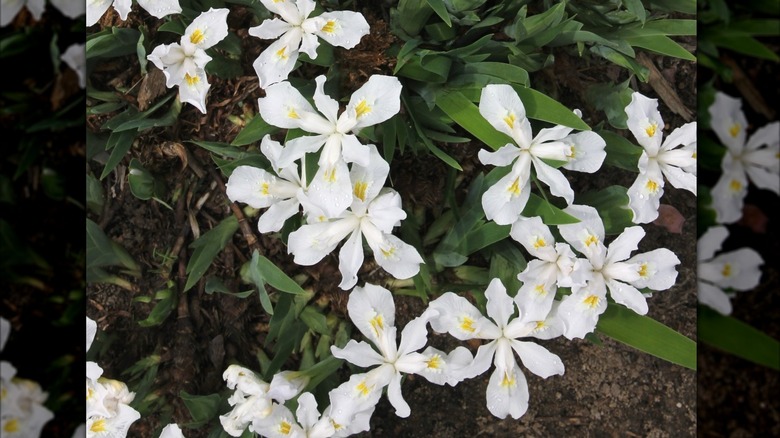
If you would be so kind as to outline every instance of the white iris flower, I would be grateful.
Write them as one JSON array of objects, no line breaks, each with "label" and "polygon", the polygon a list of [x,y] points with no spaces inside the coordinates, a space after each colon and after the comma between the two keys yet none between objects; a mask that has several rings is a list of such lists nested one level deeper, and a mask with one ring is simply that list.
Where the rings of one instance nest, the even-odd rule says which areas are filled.
[{"label": "white iris flower", "polygon": [[264,208],[269,207],[267,211],[261,215],[258,221],[258,230],[263,233],[280,231],[286,220],[298,213],[301,204],[300,197],[306,190],[305,177],[299,176],[296,162],[283,166],[278,166],[278,159],[282,149],[281,144],[271,139],[269,135],[265,135],[261,142],[261,151],[269,160],[276,176],[262,169],[250,166],[237,166],[230,176],[226,185],[226,194],[231,201],[245,203],[254,208]]},{"label": "white iris flower", "polygon": [[698,268],[698,301],[726,316],[732,313],[731,297],[734,294],[729,291],[748,291],[760,284],[761,266],[764,262],[759,253],[750,248],[744,248],[715,255],[720,250],[723,243],[729,235],[728,229],[723,226],[716,226],[708,229],[698,240],[697,248]]},{"label": "white iris flower", "polygon": [[[406,213],[402,210],[400,194],[391,189],[382,187],[389,172],[389,166],[379,154],[374,145],[369,145],[369,160],[366,168],[354,163],[350,174],[353,200],[349,209],[336,218],[328,221],[304,225],[289,235],[288,244],[289,253],[294,254],[294,263],[301,265],[313,265],[332,252],[343,239],[350,236],[339,252],[339,269],[342,275],[342,280],[339,287],[345,290],[352,288],[357,283],[357,273],[364,259],[363,236],[372,250],[377,263],[394,277],[400,279],[410,278],[419,272],[419,265],[424,261],[415,248],[391,234],[393,228],[406,218]],[[309,197],[316,195],[312,193],[313,187],[309,188]]]},{"label": "white iris flower", "polygon": [[649,223],[656,219],[664,186],[664,176],[675,188],[688,190],[696,195],[697,182],[695,169],[696,163],[696,122],[688,123],[674,130],[662,143],[664,123],[657,108],[657,99],[650,99],[637,92],[633,92],[631,102],[625,110],[628,116],[627,123],[629,129],[643,149],[639,162],[639,176],[628,190],[629,206],[632,210],[634,223]]},{"label": "white iris flower", "polygon": [[590,266],[589,278],[585,286],[572,286],[572,295],[564,296],[557,313],[564,322],[565,328],[564,336],[569,339],[581,338],[595,329],[599,315],[605,311],[607,306],[606,295],[608,289],[614,301],[627,307],[640,315],[646,314],[648,310],[646,298],[637,288],[648,288],[654,290],[665,290],[675,284],[677,273],[675,267],[680,261],[675,254],[665,248],[657,249],[628,258],[646,233],[640,226],[628,227],[607,246],[603,243],[605,235],[603,223],[595,208],[585,205],[572,205],[563,210],[582,222],[557,226],[561,235],[571,246],[586,257]]},{"label": "white iris flower", "polygon": [[[126,20],[132,6],[132,0],[86,0],[86,22],[87,26],[92,26],[99,20],[112,5],[119,15],[121,20]],[[168,15],[183,12],[177,0],[137,0],[138,4],[151,15],[157,18],[162,18]]]},{"label": "white iris flower", "polygon": [[505,288],[499,279],[493,279],[485,292],[487,299],[487,318],[481,312],[464,298],[449,291],[430,303],[429,308],[439,313],[430,320],[433,330],[440,333],[446,332],[460,340],[477,339],[491,340],[480,346],[472,364],[463,372],[466,377],[475,377],[490,368],[491,362],[496,366],[490,378],[486,394],[488,410],[496,417],[503,418],[510,414],[514,419],[520,418],[528,408],[529,393],[526,378],[517,363],[513,353],[517,353],[524,366],[533,373],[543,378],[564,373],[564,366],[559,357],[536,343],[517,340],[526,337],[537,337],[537,330],[539,323],[536,316],[518,307],[518,315],[512,319],[517,303],[507,295]]},{"label": "white iris flower", "polygon": [[210,8],[209,10],[200,14],[187,28],[179,43],[158,46],[146,57],[157,67],[162,70],[166,78],[166,87],[171,88],[178,85],[180,100],[191,104],[205,114],[206,110],[205,99],[210,86],[206,76],[205,67],[212,58],[204,51],[216,44],[228,35],[227,17],[229,10],[225,8],[219,9]]},{"label": "white iris flower", "polygon": [[280,404],[274,404],[271,414],[266,417],[255,419],[250,429],[264,437],[273,438],[325,438],[333,436],[335,428],[329,417],[320,414],[317,408],[317,403],[312,393],[306,392],[297,399],[298,407],[294,416],[288,408]]},{"label": "white iris flower", "polygon": [[[480,114],[497,130],[508,135],[514,140],[515,144],[510,143],[493,152],[480,150],[478,156],[483,164],[503,167],[512,165],[510,172],[487,190],[482,197],[482,205],[488,220],[492,220],[501,225],[507,225],[517,221],[529,198],[532,165],[538,178],[549,186],[552,194],[564,198],[568,205],[573,201],[574,193],[568,181],[561,171],[545,163],[542,159],[554,160],[567,162],[571,170],[590,169],[600,160],[599,146],[602,151],[605,143],[591,136],[579,138],[569,136],[572,128],[560,125],[550,128],[543,129],[534,137],[522,101],[511,86],[503,84],[490,84],[482,90],[479,107]],[[589,151],[592,159],[586,165],[584,161],[578,165],[570,161],[576,154],[576,144],[580,144],[579,149]]]},{"label": "white iris flower", "polygon": [[85,88],[86,84],[86,57],[85,44],[75,43],[68,47],[65,52],[61,56],[61,60],[67,64],[70,68],[76,72],[78,79],[80,88]]},{"label": "white iris flower", "polygon": [[65,16],[69,18],[73,19],[85,14],[86,10],[86,5],[89,1],[65,0],[50,0],[51,4],[61,12]]},{"label": "white iris flower", "polygon": [[711,191],[717,222],[726,224],[738,221],[741,217],[749,182],[753,183],[758,188],[770,190],[776,194],[780,194],[780,179],[777,175],[780,171],[780,122],[772,122],[757,130],[748,139],[746,132],[748,125],[745,115],[741,108],[741,99],[731,97],[721,92],[717,92],[713,103],[708,109],[711,116],[711,126],[720,140],[726,146],[727,151],[721,164],[722,173],[718,181]]},{"label": "white iris flower", "polygon": [[259,114],[267,123],[285,129],[300,129],[317,135],[300,137],[288,142],[278,159],[278,165],[283,168],[308,153],[314,153],[322,148],[318,169],[309,188],[309,196],[313,202],[322,208],[328,217],[337,217],[352,203],[352,188],[346,163],[355,163],[365,167],[369,160],[369,147],[361,143],[355,135],[360,129],[383,122],[399,112],[401,84],[397,78],[390,76],[374,75],[359,89],[353,93],[345,111],[338,115],[339,103],[324,93],[325,76],[318,76],[315,80],[317,85],[314,95],[314,102],[319,112],[288,82],[278,83],[266,88],[266,97],[258,99]]},{"label": "white iris flower", "polygon": [[395,409],[398,417],[409,417],[410,408],[403,398],[401,391],[402,374],[420,374],[427,366],[426,357],[418,352],[427,342],[427,324],[430,317],[436,315],[435,311],[427,311],[421,316],[409,322],[402,331],[400,344],[396,343],[396,329],[394,325],[395,307],[391,292],[379,286],[368,284],[363,287],[356,287],[350,294],[348,305],[348,313],[354,325],[375,347],[363,341],[350,340],[344,348],[331,347],[332,355],[361,367],[376,367],[367,374],[363,384],[367,393],[378,392],[387,385],[388,399]]},{"label": "white iris flower", "polygon": [[304,52],[312,59],[316,59],[317,55],[316,51],[319,45],[318,36],[332,45],[350,49],[357,45],[362,37],[369,33],[369,26],[362,14],[350,11],[327,12],[315,17],[308,18],[316,6],[315,0],[261,0],[264,6],[271,12],[281,17],[270,20],[266,20],[258,26],[249,28],[249,34],[262,39],[277,39],[259,55],[253,64],[261,87],[266,88],[271,85],[285,80],[294,67],[300,52]]}]

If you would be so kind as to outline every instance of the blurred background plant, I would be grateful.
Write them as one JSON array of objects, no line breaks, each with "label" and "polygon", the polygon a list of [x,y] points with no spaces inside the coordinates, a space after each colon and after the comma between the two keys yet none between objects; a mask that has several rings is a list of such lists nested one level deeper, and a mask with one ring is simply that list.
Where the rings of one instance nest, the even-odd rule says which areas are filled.
[{"label": "blurred background plant", "polygon": [[[746,291],[727,290],[733,310],[726,316],[702,304],[699,313],[699,427],[703,434],[770,434],[780,432],[778,405],[768,388],[777,385],[780,366],[780,329],[777,310],[780,299],[779,273],[773,258],[780,248],[777,230],[778,217],[772,206],[777,204],[778,194],[750,183],[739,211],[730,212],[734,219],[725,224],[728,237],[723,244],[722,252],[746,248],[754,249],[764,260],[756,287]],[[713,208],[711,191],[724,172],[722,165],[727,149],[713,130],[710,109],[718,92],[739,100],[748,125],[744,127],[747,140],[762,127],[767,127],[775,140],[766,147],[777,151],[778,143],[776,102],[780,96],[775,82],[780,72],[780,4],[772,1],[754,1],[739,4],[708,0],[699,3],[699,48],[700,78],[698,111],[699,127],[699,188],[698,229],[700,235],[720,224]]]},{"label": "blurred background plant", "polygon": [[71,45],[85,42],[85,27],[79,13],[68,9],[64,12],[50,4],[40,11],[21,8],[18,12],[8,10],[3,2],[3,25],[0,29],[0,59],[4,67],[3,87],[0,91],[0,127],[3,133],[3,153],[0,159],[0,270],[3,293],[0,303],[0,315],[10,321],[12,327],[10,340],[2,355],[17,368],[17,376],[37,381],[47,396],[45,406],[55,417],[44,425],[41,436],[70,437],[84,416],[84,396],[81,378],[85,353],[83,345],[74,341],[83,337],[82,319],[85,313],[84,249],[82,228],[84,181],[80,171],[84,161],[85,92],[79,84],[79,73],[70,66],[73,53],[63,56]]}]

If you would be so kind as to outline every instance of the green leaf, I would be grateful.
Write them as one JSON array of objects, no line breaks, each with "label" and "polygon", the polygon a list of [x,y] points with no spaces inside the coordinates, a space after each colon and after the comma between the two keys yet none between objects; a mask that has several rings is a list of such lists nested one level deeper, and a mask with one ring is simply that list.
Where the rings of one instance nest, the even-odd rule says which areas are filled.
[{"label": "green leaf", "polygon": [[86,248],[86,267],[122,266],[136,275],[140,275],[140,269],[136,263],[123,247],[107,237],[103,231],[93,220],[86,219],[86,235],[87,239]]},{"label": "green leaf", "polygon": [[622,0],[627,10],[630,12],[640,20],[640,22],[644,24],[646,19],[646,11],[642,2],[642,0]]},{"label": "green leaf", "polygon": [[327,324],[327,320],[325,316],[313,306],[305,306],[299,317],[310,329],[322,335],[330,335],[331,333],[330,329]]},{"label": "green leaf", "polygon": [[119,57],[131,54],[135,54],[138,41],[141,35],[140,31],[130,28],[125,28],[113,27],[95,34],[89,35],[86,42],[86,55],[88,60],[93,58],[102,57]]},{"label": "green leaf", "polygon": [[201,395],[192,395],[183,390],[179,392],[179,396],[183,401],[189,412],[193,422],[185,424],[193,428],[202,426],[206,424],[211,420],[217,418],[220,413],[221,398],[219,394]]},{"label": "green leaf", "polygon": [[596,330],[601,333],[636,349],[689,369],[696,370],[696,342],[649,317],[640,315],[620,305],[610,303],[604,313],[600,316]]},{"label": "green leaf", "polygon": [[111,153],[100,176],[101,180],[108,176],[121,161],[130,149],[137,135],[137,131],[131,130],[119,132],[112,132],[110,135],[106,144],[106,150],[110,149]]},{"label": "green leaf", "polygon": [[731,316],[725,316],[703,305],[700,305],[698,315],[698,340],[722,351],[763,366],[776,370],[780,370],[780,342],[752,326]]},{"label": "green leaf", "polygon": [[628,87],[630,79],[618,84],[606,83],[594,84],[588,87],[586,94],[590,102],[593,102],[596,109],[604,111],[611,126],[618,129],[627,129],[627,115],[625,111],[626,106],[630,103],[633,90]]},{"label": "green leaf", "polygon": [[603,222],[606,234],[617,234],[621,233],[628,227],[635,225],[632,221],[633,217],[633,213],[628,206],[629,200],[626,187],[614,185],[595,192],[591,192],[576,195],[575,199],[577,204],[589,205],[596,208]]},{"label": "green leaf", "polygon": [[539,216],[546,225],[558,225],[571,224],[581,222],[575,217],[570,215],[542,198],[534,193],[531,193],[525,208],[522,213],[522,216],[529,217]]},{"label": "green leaf", "polygon": [[161,325],[172,311],[177,305],[177,294],[169,290],[168,289],[168,294],[155,305],[147,318],[138,322],[139,326],[146,327]]},{"label": "green leaf", "polygon": [[495,77],[506,83],[513,83],[525,86],[529,85],[529,76],[527,71],[520,67],[510,64],[498,62],[479,62],[475,63],[469,63],[464,66],[464,74],[482,74]]},{"label": "green leaf", "polygon": [[590,127],[570,109],[555,100],[540,92],[533,89],[517,86],[512,86],[524,104],[528,118],[545,121],[550,123],[568,126],[580,130],[590,130]]},{"label": "green leaf", "polygon": [[426,2],[434,11],[444,22],[448,27],[453,27],[450,19],[449,13],[443,0],[426,0]]},{"label": "green leaf", "polygon": [[271,261],[258,253],[259,252],[254,250],[251,262],[258,270],[262,276],[263,280],[278,290],[284,292],[291,294],[306,294],[306,291],[301,288],[295,281],[288,276]]},{"label": "green leaf", "polygon": [[221,293],[225,294],[232,295],[238,298],[246,298],[255,292],[250,289],[250,290],[242,292],[234,292],[230,291],[221,279],[217,277],[212,276],[207,278],[205,285],[204,290],[206,294]]},{"label": "green leaf", "polygon": [[235,216],[230,216],[215,227],[204,234],[189,245],[194,250],[187,265],[186,270],[188,277],[184,288],[185,292],[195,285],[211,265],[216,256],[227,244],[232,239],[233,235],[238,229],[238,222]]},{"label": "green leaf", "polygon": [[628,69],[636,74],[641,81],[647,83],[649,76],[649,69],[640,64],[634,59],[623,54],[611,48],[599,45],[597,45],[590,48],[591,52],[600,56],[618,65]]},{"label": "green leaf", "polygon": [[162,182],[158,180],[146,169],[142,166],[139,160],[132,158],[129,165],[128,180],[131,191],[133,195],[142,200],[154,199],[170,209],[171,207],[161,199],[164,195],[164,187]]},{"label": "green leaf", "polygon": [[733,51],[742,54],[762,59],[774,61],[780,61],[780,57],[764,44],[752,37],[747,35],[741,36],[736,35],[730,36],[716,35],[712,35],[709,40],[716,45]]},{"label": "green leaf", "polygon": [[664,55],[696,62],[696,57],[681,46],[666,36],[660,35],[654,35],[652,36],[641,36],[631,37],[624,39],[632,46],[641,48]]},{"label": "green leaf", "polygon": [[607,155],[605,159],[604,164],[616,167],[634,172],[638,172],[638,162],[643,150],[643,148],[634,144],[625,138],[611,131],[599,131],[598,134],[606,141],[605,151]]},{"label": "green leaf", "polygon": [[264,121],[258,112],[249,122],[248,122],[231,143],[232,146],[242,146],[254,143],[261,140],[265,135],[275,133],[279,129]]},{"label": "green leaf", "polygon": [[468,100],[464,95],[457,91],[450,91],[439,95],[436,99],[436,105],[459,125],[482,142],[496,150],[508,143],[513,143],[512,139],[508,136],[495,130],[481,115],[477,106]]}]

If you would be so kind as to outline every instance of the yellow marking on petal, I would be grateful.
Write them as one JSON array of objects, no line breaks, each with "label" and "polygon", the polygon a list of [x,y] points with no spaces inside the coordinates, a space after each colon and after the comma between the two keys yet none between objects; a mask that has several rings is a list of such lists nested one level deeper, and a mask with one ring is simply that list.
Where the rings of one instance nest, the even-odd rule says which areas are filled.
[{"label": "yellow marking on petal", "polygon": [[724,264],[721,274],[722,272],[723,277],[729,277],[731,276],[733,272],[731,271],[733,270],[731,264],[728,263]]},{"label": "yellow marking on petal", "polygon": [[3,425],[3,431],[6,432],[13,433],[19,431],[20,429],[19,421],[15,418],[13,418],[9,420]]},{"label": "yellow marking on petal", "polygon": [[300,118],[295,109],[295,108],[290,107],[292,108],[289,108],[287,113],[287,117],[293,119],[298,119]]},{"label": "yellow marking on petal", "polygon": [[107,430],[106,425],[106,420],[102,418],[93,422],[90,428],[90,431],[96,433],[104,432]]},{"label": "yellow marking on petal", "polygon": [[736,138],[739,134],[741,130],[741,126],[737,123],[734,123],[729,129],[729,133],[732,137]]},{"label": "yellow marking on petal", "polygon": [[645,131],[648,136],[648,137],[652,137],[656,134],[657,128],[658,126],[656,122],[651,122],[650,125],[645,128]]},{"label": "yellow marking on petal", "polygon": [[205,36],[203,32],[199,29],[195,29],[195,30],[190,36],[190,42],[193,44],[198,44],[204,40]]},{"label": "yellow marking on petal", "polygon": [[570,151],[566,152],[566,156],[568,159],[572,159],[576,158],[576,149],[574,144],[570,144],[572,145],[569,145],[569,150]]},{"label": "yellow marking on petal", "polygon": [[353,194],[362,201],[366,201],[366,191],[368,187],[368,182],[359,181],[354,184],[353,190]]},{"label": "yellow marking on petal", "polygon": [[333,183],[337,181],[336,168],[334,167],[326,170],[325,171],[323,177],[326,182]]},{"label": "yellow marking on petal", "polygon": [[286,53],[287,48],[288,47],[284,46],[275,53],[276,57],[279,59],[283,60],[287,60],[288,59],[288,55]]},{"label": "yellow marking on petal", "polygon": [[590,295],[583,300],[583,303],[590,307],[592,309],[596,307],[599,303],[600,302],[600,298],[598,296],[594,295]]},{"label": "yellow marking on petal", "polygon": [[384,322],[382,314],[378,314],[368,321],[369,322],[375,333],[378,334],[380,330],[384,330]]},{"label": "yellow marking on petal", "polygon": [[543,296],[547,294],[547,291],[543,284],[537,284],[534,288],[534,293],[535,291],[538,295]]},{"label": "yellow marking on petal", "polygon": [[502,387],[512,388],[516,386],[516,380],[513,375],[510,376],[509,374],[505,372],[501,384]]},{"label": "yellow marking on petal", "polygon": [[507,190],[507,191],[511,193],[512,196],[519,196],[521,191],[519,179],[519,177],[513,181],[513,182]]},{"label": "yellow marking on petal", "polygon": [[651,193],[657,193],[660,187],[658,183],[652,180],[648,180],[645,187],[648,192]]},{"label": "yellow marking on petal", "polygon": [[372,107],[367,103],[365,99],[363,99],[357,104],[355,108],[356,114],[356,118],[359,119],[372,111]]},{"label": "yellow marking on petal", "polygon": [[733,179],[732,179],[729,185],[729,187],[733,192],[737,192],[741,191],[743,185],[740,181]]},{"label": "yellow marking on petal", "polygon": [[696,159],[697,157],[697,153],[698,152],[694,151],[691,156],[692,156],[692,158]]},{"label": "yellow marking on petal", "polygon": [[535,249],[539,249],[541,247],[547,246],[545,240],[541,237],[537,237],[537,238],[533,244],[533,245]]},{"label": "yellow marking on petal", "polygon": [[362,381],[357,385],[356,389],[360,392],[362,396],[366,396],[371,392],[371,388],[370,388],[366,385],[365,381]]},{"label": "yellow marking on petal", "polygon": [[514,124],[516,120],[516,117],[514,113],[510,112],[509,111],[508,115],[503,118],[503,120],[507,125],[510,129],[514,129]]},{"label": "yellow marking on petal", "polygon": [[545,321],[537,321],[536,324],[534,331],[539,331],[546,328],[546,326]]},{"label": "yellow marking on petal", "polygon": [[473,333],[476,329],[473,325],[475,321],[469,317],[468,316],[464,316],[460,318],[460,323],[459,327],[462,331],[470,333]]},{"label": "yellow marking on petal", "polygon": [[3,387],[3,388],[0,389],[0,400],[3,399],[5,399],[7,395],[7,389]]},{"label": "yellow marking on petal", "polygon": [[427,368],[436,370],[440,370],[443,364],[443,362],[439,354],[434,354],[431,358],[425,361],[427,365]]},{"label": "yellow marking on petal", "polygon": [[88,388],[87,391],[86,399],[88,400],[92,398],[94,396],[94,392],[95,392],[92,388]]},{"label": "yellow marking on petal", "polygon": [[592,234],[590,234],[585,240],[584,242],[586,246],[590,246],[592,244],[597,244],[599,241],[598,237]]},{"label": "yellow marking on petal", "polygon": [[279,432],[284,435],[288,435],[291,431],[292,425],[288,422],[284,420],[282,420],[282,421],[279,425]]},{"label": "yellow marking on petal", "polygon": [[323,215],[321,215],[317,217],[317,219],[319,222],[323,222],[327,220],[327,218]]},{"label": "yellow marking on petal", "polygon": [[334,430],[338,431],[339,430],[343,428],[343,427],[341,424],[337,423],[331,418],[330,420],[333,426]]},{"label": "yellow marking on petal", "polygon": [[269,183],[265,182],[263,182],[261,186],[261,194],[265,196],[268,196],[269,194]]},{"label": "yellow marking on petal", "polygon": [[185,73],[185,77],[184,78],[188,85],[191,87],[195,86],[200,80],[200,79],[197,75],[195,76],[191,76],[187,73]]},{"label": "yellow marking on petal", "polygon": [[394,247],[392,247],[386,250],[384,248],[380,248],[380,250],[384,258],[389,258],[393,256],[396,250],[396,248]]},{"label": "yellow marking on petal", "polygon": [[647,277],[648,273],[648,263],[642,263],[640,268],[638,272],[641,277]]},{"label": "yellow marking on petal", "polygon": [[336,25],[336,21],[334,20],[328,20],[325,25],[321,28],[321,31],[327,33],[333,33],[335,30]]}]

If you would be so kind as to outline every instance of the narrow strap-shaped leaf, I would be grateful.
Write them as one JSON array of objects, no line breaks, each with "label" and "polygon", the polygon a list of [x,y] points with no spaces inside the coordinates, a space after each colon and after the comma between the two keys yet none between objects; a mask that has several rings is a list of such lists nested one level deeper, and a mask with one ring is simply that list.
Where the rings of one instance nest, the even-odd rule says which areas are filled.
[{"label": "narrow strap-shaped leaf", "polygon": [[426,2],[434,11],[444,22],[450,28],[452,25],[450,18],[449,13],[443,0],[426,0]]},{"label": "narrow strap-shaped leaf", "polygon": [[278,290],[284,292],[292,294],[304,294],[306,293],[293,279],[288,276],[271,261],[255,251],[253,252],[252,263],[256,265],[263,277],[263,280]]},{"label": "narrow strap-shaped leaf", "polygon": [[481,115],[477,106],[470,101],[462,94],[456,91],[452,91],[443,93],[436,98],[436,105],[459,125],[478,139],[495,150],[513,141],[506,135],[495,130]]},{"label": "narrow strap-shaped leaf", "polygon": [[660,358],[696,371],[696,342],[649,317],[640,315],[622,306],[610,303],[605,313],[600,316],[597,326],[597,331],[627,345]]},{"label": "narrow strap-shaped leaf", "polygon": [[698,319],[698,337],[700,341],[725,352],[775,370],[780,370],[780,342],[761,331],[731,316],[724,316],[705,306],[699,306]]},{"label": "narrow strap-shaped leaf", "polygon": [[237,135],[231,143],[232,146],[242,146],[254,143],[262,139],[266,134],[270,134],[278,130],[277,128],[269,124],[263,120],[260,114],[256,114]]},{"label": "narrow strap-shaped leaf", "polygon": [[186,272],[188,275],[187,281],[184,287],[185,292],[195,285],[211,265],[216,256],[227,244],[238,229],[238,219],[234,216],[230,216],[222,221],[218,225],[201,236],[189,246],[194,249],[186,268]]},{"label": "narrow strap-shaped leaf", "polygon": [[663,35],[652,35],[650,36],[639,36],[626,38],[626,41],[633,46],[643,48],[647,50],[661,54],[691,61],[696,61],[696,57],[670,38]]}]

